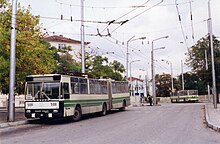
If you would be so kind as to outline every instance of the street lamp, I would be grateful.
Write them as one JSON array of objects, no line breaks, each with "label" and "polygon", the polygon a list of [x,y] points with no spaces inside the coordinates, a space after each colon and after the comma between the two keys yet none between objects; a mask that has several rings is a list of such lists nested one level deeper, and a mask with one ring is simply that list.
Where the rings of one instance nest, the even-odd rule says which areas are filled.
[{"label": "street lamp", "polygon": [[146,39],[146,37],[142,37],[134,39],[132,39],[136,36],[132,36],[127,42],[127,46],[126,59],[126,78],[128,81],[128,69],[129,59],[129,55],[128,57],[129,53],[128,51],[129,43],[129,42],[137,40],[142,40]]},{"label": "street lamp", "polygon": [[143,69],[139,69],[139,70],[144,71],[146,71],[145,82],[146,80],[146,97],[148,94],[148,71]]},{"label": "street lamp", "polygon": [[[134,60],[130,62],[130,80],[129,81],[131,90],[130,88],[131,93],[133,90],[133,86],[131,84],[131,75],[132,77],[131,72],[131,64],[135,62],[139,62],[141,60]],[[137,106],[136,101],[136,95],[134,95],[135,97],[135,104],[132,106]]]},{"label": "street lamp", "polygon": [[168,63],[169,65],[170,63],[171,69],[171,85],[172,97],[173,95],[174,89],[173,76],[172,66],[172,62],[167,60],[162,59],[161,61],[164,61]]},{"label": "street lamp", "polygon": [[134,60],[130,62],[130,79],[132,75],[131,74],[131,64],[135,62],[139,62],[141,60]]},{"label": "street lamp", "polygon": [[151,56],[152,66],[151,64],[152,68],[151,66],[152,72],[152,83],[153,97],[153,104],[156,105],[156,97],[155,82],[155,73],[154,58],[154,50],[163,49],[165,48],[163,47],[164,48],[160,48],[154,49],[153,42],[154,44],[154,40],[155,41],[166,38],[168,38],[168,36],[163,36],[165,37],[161,37],[153,40],[152,43],[152,47]]}]

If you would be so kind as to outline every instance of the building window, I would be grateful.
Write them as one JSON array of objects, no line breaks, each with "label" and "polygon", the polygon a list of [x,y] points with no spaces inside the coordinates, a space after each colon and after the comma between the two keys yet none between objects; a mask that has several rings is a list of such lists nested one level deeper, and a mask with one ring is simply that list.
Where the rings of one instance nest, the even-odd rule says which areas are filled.
[{"label": "building window", "polygon": [[58,49],[66,47],[66,44],[58,44],[58,48],[60,48]]}]

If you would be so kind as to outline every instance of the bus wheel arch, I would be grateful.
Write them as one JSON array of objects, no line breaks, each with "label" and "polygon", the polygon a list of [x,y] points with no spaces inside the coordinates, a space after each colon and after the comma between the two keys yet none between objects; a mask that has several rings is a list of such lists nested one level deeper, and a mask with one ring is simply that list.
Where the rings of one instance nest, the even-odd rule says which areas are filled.
[{"label": "bus wheel arch", "polygon": [[81,120],[82,116],[82,112],[81,107],[78,103],[75,107],[73,118],[73,121],[77,121]]},{"label": "bus wheel arch", "polygon": [[102,105],[102,111],[100,112],[101,116],[105,116],[107,113],[107,105],[105,101]]},{"label": "bus wheel arch", "polygon": [[118,109],[121,111],[125,111],[126,104],[126,100],[124,99],[122,103],[122,107]]}]

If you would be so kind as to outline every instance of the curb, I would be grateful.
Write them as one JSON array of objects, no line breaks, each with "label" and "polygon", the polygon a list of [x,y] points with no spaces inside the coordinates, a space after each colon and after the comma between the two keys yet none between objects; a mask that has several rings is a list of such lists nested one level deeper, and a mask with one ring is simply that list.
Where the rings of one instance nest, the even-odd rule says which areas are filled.
[{"label": "curb", "polygon": [[209,117],[207,107],[207,105],[205,105],[205,117],[206,125],[210,128],[217,132],[220,132],[220,127],[217,126],[211,123]]},{"label": "curb", "polygon": [[26,124],[29,122],[25,120],[25,121],[9,122],[3,123],[0,124],[0,129],[4,128],[11,127],[19,125]]}]

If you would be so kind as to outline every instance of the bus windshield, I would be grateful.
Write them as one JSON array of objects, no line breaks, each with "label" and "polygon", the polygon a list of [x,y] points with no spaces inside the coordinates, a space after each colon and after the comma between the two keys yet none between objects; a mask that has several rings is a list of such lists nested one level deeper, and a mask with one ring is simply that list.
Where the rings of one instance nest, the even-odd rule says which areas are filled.
[{"label": "bus windshield", "polygon": [[27,83],[27,87],[26,96],[27,96],[26,98],[31,96],[32,98],[37,99],[59,99],[59,93],[60,83],[56,82],[35,82],[33,83]]}]

